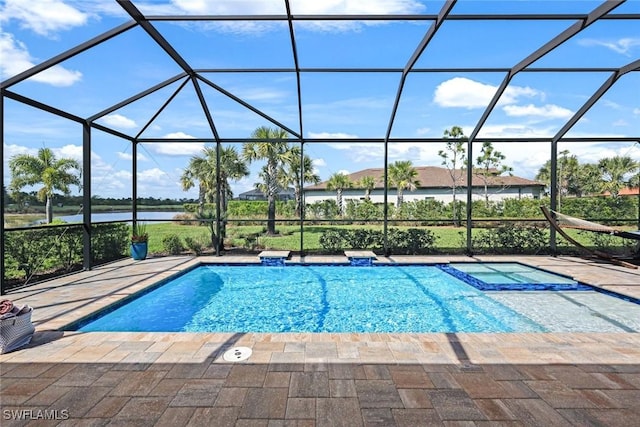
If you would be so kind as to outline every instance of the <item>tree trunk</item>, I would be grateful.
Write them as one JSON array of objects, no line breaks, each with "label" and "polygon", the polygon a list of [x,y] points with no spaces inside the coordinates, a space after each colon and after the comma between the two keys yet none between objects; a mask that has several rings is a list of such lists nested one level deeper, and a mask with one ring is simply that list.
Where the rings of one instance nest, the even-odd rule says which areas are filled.
[{"label": "tree trunk", "polygon": [[228,205],[227,194],[227,189],[223,186],[222,190],[220,193],[221,199],[221,203],[220,234],[218,237],[218,252],[224,250],[224,240],[226,236],[227,214]]},{"label": "tree trunk", "polygon": [[454,225],[456,226],[458,225],[457,214],[456,192],[456,188],[455,183],[452,188],[453,198],[453,217]]},{"label": "tree trunk", "polygon": [[403,193],[402,189],[398,188],[397,195],[396,207],[399,209],[401,206],[403,202]]},{"label": "tree trunk", "polygon": [[343,205],[342,196],[342,191],[343,190],[339,189],[337,191],[337,203],[339,211],[340,216],[343,217],[344,215]]},{"label": "tree trunk", "polygon": [[295,202],[296,203],[295,208],[295,215],[298,219],[301,215],[302,211],[302,200],[300,188],[298,185],[294,186]]},{"label": "tree trunk", "polygon": [[51,224],[53,220],[53,206],[51,196],[47,196],[46,201],[46,222],[47,224]]},{"label": "tree trunk", "polygon": [[205,195],[205,191],[204,187],[200,183],[199,187],[199,191],[198,208],[197,215],[201,217],[202,217],[203,213],[204,213]]},{"label": "tree trunk", "polygon": [[488,188],[486,181],[485,182],[484,188],[485,198],[485,207],[487,208],[489,207],[489,203]]},{"label": "tree trunk", "polygon": [[267,188],[268,208],[267,234],[272,235],[276,234],[275,220],[276,214],[276,206],[277,182],[276,177],[277,169],[277,165],[273,162],[269,161],[268,166]]}]

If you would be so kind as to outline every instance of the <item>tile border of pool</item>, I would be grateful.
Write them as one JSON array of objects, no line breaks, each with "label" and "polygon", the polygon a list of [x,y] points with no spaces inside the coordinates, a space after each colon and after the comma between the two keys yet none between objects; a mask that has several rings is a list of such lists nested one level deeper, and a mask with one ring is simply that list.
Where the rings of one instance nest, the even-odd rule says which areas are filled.
[{"label": "tile border of pool", "polygon": [[[640,305],[640,299],[590,285],[574,279],[570,276],[527,264],[519,261],[470,261],[462,262],[458,261],[438,262],[375,262],[370,265],[353,265],[348,262],[310,262],[289,260],[285,265],[274,265],[270,263],[263,263],[262,257],[257,261],[221,262],[213,262],[209,259],[205,261],[198,260],[184,268],[145,287],[80,318],[74,320],[58,329],[67,332],[76,332],[85,325],[117,309],[138,298],[163,286],[168,282],[200,267],[209,265],[222,266],[258,266],[286,268],[286,265],[295,266],[338,266],[352,268],[371,267],[410,266],[423,266],[438,267],[444,272],[483,292],[488,291],[547,291],[551,292],[560,291],[595,291],[616,298]],[[577,289],[560,287],[556,288],[554,284],[541,284],[541,288],[524,289],[520,287],[500,289],[484,288],[485,283],[465,272],[451,268],[441,268],[453,263],[457,264],[464,263],[470,264],[477,263],[508,264],[516,264],[577,281]],[[451,269],[455,270],[459,274],[451,273]],[[209,333],[228,333],[213,331]],[[257,332],[241,332],[245,333],[259,333]],[[488,332],[474,332],[478,333],[490,333]],[[169,333],[179,333],[177,332],[165,332]]]}]

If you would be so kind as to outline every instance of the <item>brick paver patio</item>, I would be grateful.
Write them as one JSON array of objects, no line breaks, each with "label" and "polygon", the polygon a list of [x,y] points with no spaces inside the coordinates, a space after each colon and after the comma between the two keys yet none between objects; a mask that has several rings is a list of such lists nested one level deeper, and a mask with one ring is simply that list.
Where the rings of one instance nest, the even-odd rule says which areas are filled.
[{"label": "brick paver patio", "polygon": [[[8,294],[18,304],[32,304],[37,331],[29,347],[0,356],[1,425],[77,425],[332,426],[449,426],[516,425],[640,426],[640,333],[378,334],[352,334],[92,333],[64,332],[57,329],[203,259],[173,257],[134,262],[127,260]],[[637,297],[640,290],[640,271],[575,258],[519,257],[518,261],[571,275],[582,281]],[[249,360],[227,363],[221,356],[227,349],[242,346],[253,349]],[[444,262],[442,257],[396,257],[379,262]],[[229,256],[205,260],[229,262]],[[236,258],[244,262],[256,259]]]}]

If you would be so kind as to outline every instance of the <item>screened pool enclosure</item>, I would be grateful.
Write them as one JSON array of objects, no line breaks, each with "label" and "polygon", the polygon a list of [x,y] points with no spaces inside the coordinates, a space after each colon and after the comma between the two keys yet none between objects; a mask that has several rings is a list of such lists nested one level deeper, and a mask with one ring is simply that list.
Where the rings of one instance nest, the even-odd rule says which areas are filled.
[{"label": "screened pool enclosure", "polygon": [[[123,227],[142,222],[148,225],[152,240],[159,221],[146,212],[162,201],[177,201],[187,214],[175,220],[171,232],[181,238],[195,220],[216,255],[232,250],[286,249],[299,253],[336,253],[343,249],[371,249],[379,253],[561,253],[569,250],[545,223],[539,205],[619,226],[640,227],[640,1],[422,1],[319,2],[296,0],[190,2],[116,0],[112,3],[60,1],[26,14],[9,1],[3,7],[0,120],[3,164],[2,256],[3,292],[8,269],[27,277],[49,269],[89,269],[111,249],[126,255],[111,239],[129,239]],[[32,210],[45,177],[17,185],[11,161],[21,155],[35,156],[45,147],[59,159],[75,159],[81,171],[68,190],[78,197],[78,221],[40,225],[6,222]],[[45,234],[21,234],[20,241],[75,239],[73,244],[55,249],[63,264],[39,265],[45,248],[13,241],[11,236],[38,230]],[[97,220],[94,214],[118,210],[125,217]],[[543,239],[536,249],[515,240]],[[117,234],[100,228],[109,223],[122,225]],[[54,213],[70,202],[52,198]],[[170,232],[157,230],[158,241]]]}]

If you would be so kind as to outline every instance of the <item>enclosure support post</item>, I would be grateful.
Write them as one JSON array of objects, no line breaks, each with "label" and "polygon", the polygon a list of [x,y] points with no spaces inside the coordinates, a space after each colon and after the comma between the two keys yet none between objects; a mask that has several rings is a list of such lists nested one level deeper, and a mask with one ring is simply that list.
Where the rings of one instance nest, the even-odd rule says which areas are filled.
[{"label": "enclosure support post", "polygon": [[[472,207],[473,171],[472,159],[473,159],[472,147],[473,143],[471,138],[468,142],[467,155],[468,162],[467,173],[467,194],[466,203],[467,201],[466,210],[466,252],[468,256],[472,256],[473,252],[472,241]],[[456,209],[455,205],[453,209]]]},{"label": "enclosure support post", "polygon": [[384,144],[384,158],[383,181],[384,179],[383,187],[384,191],[383,196],[383,246],[384,256],[390,256],[390,251],[388,243],[388,139],[385,139]]},{"label": "enclosure support post", "polygon": [[[3,190],[0,198],[1,202],[0,211],[1,228],[0,239],[0,272],[1,276],[0,289],[0,295],[4,295],[5,275],[5,255],[4,257],[5,249],[4,241],[5,233],[4,217],[5,207],[5,199],[4,172],[1,177]],[[4,164],[4,92],[3,88],[0,93],[0,156]]]},{"label": "enclosure support post", "polygon": [[137,187],[137,147],[138,143],[137,139],[132,141],[132,222],[132,226],[135,228],[137,224],[137,218],[138,214],[137,203],[138,196]]},{"label": "enclosure support post", "polygon": [[89,122],[85,121],[82,125],[83,131],[83,166],[82,170],[83,198],[83,270],[90,270],[92,266],[91,253],[91,245],[92,225],[91,212],[92,214],[91,197],[92,192],[91,183],[91,127]]},{"label": "enclosure support post", "polygon": [[[300,179],[299,181],[300,193],[298,196],[300,199],[300,207],[299,205],[300,213],[300,257],[305,257],[304,246],[304,221],[305,213],[304,190],[304,185],[305,181],[304,179],[306,171],[305,172],[304,157],[304,141],[300,141]],[[298,200],[295,201],[297,204]]]},{"label": "enclosure support post", "polygon": [[[558,143],[555,138],[551,142],[550,173],[550,210],[556,210],[557,208],[558,186],[557,185],[558,180],[557,173],[557,165]],[[550,230],[550,248],[553,255],[556,255],[557,250],[556,243],[556,231],[552,228]]]}]

